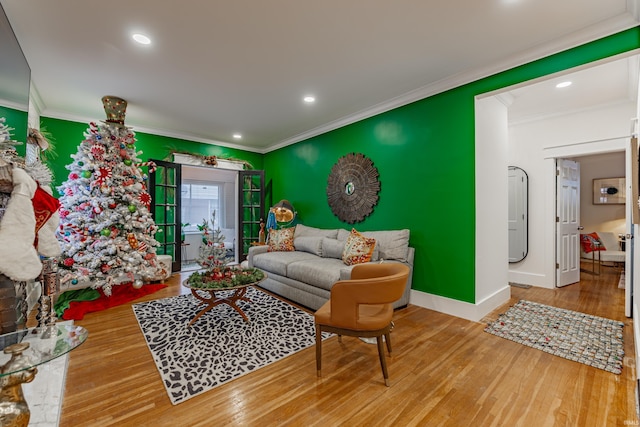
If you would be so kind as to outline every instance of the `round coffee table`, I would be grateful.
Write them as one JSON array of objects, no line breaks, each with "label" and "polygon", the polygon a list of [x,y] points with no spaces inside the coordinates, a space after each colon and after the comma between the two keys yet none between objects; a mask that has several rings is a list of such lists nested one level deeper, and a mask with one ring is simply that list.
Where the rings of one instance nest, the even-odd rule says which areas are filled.
[{"label": "round coffee table", "polygon": [[191,286],[187,280],[183,281],[182,285],[191,290],[192,295],[206,305],[203,309],[199,311],[193,319],[189,322],[188,326],[192,326],[201,316],[215,307],[221,304],[226,304],[232,308],[241,315],[244,320],[249,324],[249,319],[241,308],[237,305],[238,301],[252,302],[249,298],[245,296],[248,287],[256,285],[266,278],[266,273],[260,281],[230,287],[216,288],[206,288]]}]

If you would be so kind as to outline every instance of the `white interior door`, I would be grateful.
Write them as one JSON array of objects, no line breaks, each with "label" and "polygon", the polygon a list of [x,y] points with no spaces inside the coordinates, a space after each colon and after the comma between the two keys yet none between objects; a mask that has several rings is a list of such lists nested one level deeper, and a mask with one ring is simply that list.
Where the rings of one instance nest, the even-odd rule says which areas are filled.
[{"label": "white interior door", "polygon": [[556,286],[561,287],[580,281],[580,253],[579,249],[580,241],[579,237],[580,215],[580,171],[578,162],[564,159],[557,159],[556,164],[556,258]]}]

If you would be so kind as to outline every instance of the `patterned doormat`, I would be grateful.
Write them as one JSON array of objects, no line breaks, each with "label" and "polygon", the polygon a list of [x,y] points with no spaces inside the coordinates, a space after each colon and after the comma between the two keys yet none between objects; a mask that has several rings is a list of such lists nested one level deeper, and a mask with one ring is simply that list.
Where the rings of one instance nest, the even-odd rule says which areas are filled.
[{"label": "patterned doormat", "polygon": [[621,322],[564,309],[549,306],[525,300],[521,300],[485,328],[485,332],[571,360],[617,374],[621,373],[624,354],[623,339],[623,323]]},{"label": "patterned doormat", "polygon": [[[246,295],[252,303],[242,301],[238,303],[250,320],[250,324],[245,322],[237,312],[225,304],[221,304],[202,316],[189,328],[188,323],[204,306],[190,294],[136,304],[132,307],[171,401],[175,405],[315,344],[314,316],[250,286]],[[309,366],[309,375],[315,375],[313,366]]]}]

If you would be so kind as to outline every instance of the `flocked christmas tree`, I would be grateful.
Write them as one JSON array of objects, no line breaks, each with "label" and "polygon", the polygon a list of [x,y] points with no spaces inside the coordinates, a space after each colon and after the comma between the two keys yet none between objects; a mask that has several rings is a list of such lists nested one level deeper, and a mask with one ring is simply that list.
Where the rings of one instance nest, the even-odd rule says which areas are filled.
[{"label": "flocked christmas tree", "polygon": [[158,244],[154,237],[156,227],[149,211],[151,198],[147,191],[144,176],[140,167],[146,163],[141,163],[135,148],[135,133],[123,124],[127,102],[117,97],[104,97],[103,102],[108,119],[104,122],[90,123],[76,154],[70,156],[74,161],[66,167],[69,171],[68,179],[58,189],[61,195],[60,224],[58,233],[62,248],[62,276],[61,281],[101,288],[106,295],[110,295],[112,285],[131,282],[138,288],[145,282],[161,277],[163,273],[155,254]]}]

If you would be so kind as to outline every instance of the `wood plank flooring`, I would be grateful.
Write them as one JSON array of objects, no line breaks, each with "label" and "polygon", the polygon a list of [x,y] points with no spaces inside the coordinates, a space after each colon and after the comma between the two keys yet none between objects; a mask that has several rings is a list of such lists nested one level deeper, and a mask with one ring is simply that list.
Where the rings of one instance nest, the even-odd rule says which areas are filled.
[{"label": "wood plank flooring", "polygon": [[[209,426],[217,425],[266,426],[608,426],[637,425],[634,383],[636,377],[633,346],[632,320],[624,317],[624,289],[618,289],[618,271],[604,266],[600,277],[582,273],[582,282],[562,289],[512,288],[512,300],[482,320],[491,320],[521,298],[623,321],[626,357],[622,375],[617,375],[547,354],[485,333],[483,322],[472,322],[411,305],[395,313],[395,328],[392,333],[393,355],[388,359],[391,387],[384,386],[375,346],[346,336],[340,344],[334,336],[323,345],[323,377],[317,379],[315,369],[315,351],[313,347],[175,406],[169,400],[129,304],[88,315],[77,323],[91,331],[87,342],[71,353],[60,425],[64,427],[95,426]],[[138,301],[158,299],[187,292],[179,284],[187,275],[174,274],[168,282],[169,287]]]}]

